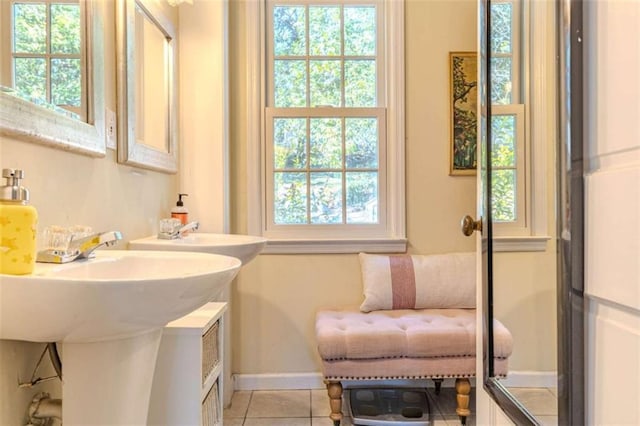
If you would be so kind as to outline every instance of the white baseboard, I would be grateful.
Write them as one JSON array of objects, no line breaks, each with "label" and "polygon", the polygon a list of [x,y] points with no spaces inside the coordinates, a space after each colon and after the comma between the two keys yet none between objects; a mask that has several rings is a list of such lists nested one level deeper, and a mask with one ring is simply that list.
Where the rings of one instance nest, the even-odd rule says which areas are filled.
[{"label": "white baseboard", "polygon": [[274,374],[235,374],[233,377],[234,390],[280,390],[303,389],[321,389],[325,388],[323,381],[323,377],[321,373],[276,373]]},{"label": "white baseboard", "polygon": [[[254,390],[282,390],[305,389],[325,389],[322,373],[283,373],[261,374],[234,374],[233,379],[233,390],[249,391]],[[501,383],[506,387],[557,387],[557,376],[555,372],[517,371],[511,371],[506,379],[502,379]],[[407,386],[434,387],[434,382],[430,380],[388,380],[367,382],[389,386]],[[442,387],[454,387],[454,379],[445,379]],[[342,383],[348,388],[351,383],[355,385],[356,381],[346,381]],[[471,384],[475,387],[475,380],[471,378]]]}]

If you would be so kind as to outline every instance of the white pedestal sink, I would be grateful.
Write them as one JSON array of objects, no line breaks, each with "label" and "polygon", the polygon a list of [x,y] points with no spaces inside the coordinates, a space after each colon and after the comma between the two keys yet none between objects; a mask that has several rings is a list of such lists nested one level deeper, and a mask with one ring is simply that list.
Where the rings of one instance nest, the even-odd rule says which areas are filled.
[{"label": "white pedestal sink", "polygon": [[[129,248],[139,250],[192,251],[225,255],[239,258],[244,266],[258,255],[266,245],[267,239],[255,236],[235,234],[223,234],[196,232],[192,232],[188,236],[177,239],[160,239],[155,236],[129,241]],[[225,407],[230,406],[233,390],[231,378],[232,374],[231,363],[231,335],[232,331],[231,312],[231,288],[228,284],[219,296],[211,301],[218,301],[229,302],[229,307],[225,313],[225,321],[224,346],[225,356],[224,373],[223,402]]]},{"label": "white pedestal sink", "polygon": [[233,280],[241,264],[238,259],[205,253],[174,253],[147,251],[98,251],[96,258],[62,265],[37,264],[33,274],[24,276],[0,275],[0,339],[40,342],[58,342],[62,349],[63,375],[63,421],[65,426],[86,425],[145,425],[153,374],[162,327],[168,323],[200,307],[217,295]]},{"label": "white pedestal sink", "polygon": [[192,232],[183,238],[171,239],[160,239],[156,236],[152,236],[130,241],[129,248],[136,250],[159,250],[182,251],[191,251],[225,255],[235,257],[241,260],[242,264],[245,265],[261,252],[266,244],[267,239],[260,237],[236,234],[223,234],[196,232]]}]

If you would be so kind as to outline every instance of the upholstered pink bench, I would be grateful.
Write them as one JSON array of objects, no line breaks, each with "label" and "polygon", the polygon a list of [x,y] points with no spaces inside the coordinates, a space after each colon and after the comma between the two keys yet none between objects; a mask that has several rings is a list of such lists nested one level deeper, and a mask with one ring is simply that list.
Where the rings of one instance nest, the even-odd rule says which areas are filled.
[{"label": "upholstered pink bench", "polygon": [[[331,408],[330,417],[336,426],[342,421],[342,381],[360,381],[405,379],[434,379],[438,394],[443,378],[456,378],[457,412],[463,425],[469,413],[470,378],[476,374],[476,311],[467,305],[475,306],[475,278],[475,262],[470,253],[435,256],[384,256],[360,255],[365,289],[365,301],[360,308],[355,307],[321,310],[316,315],[316,337]],[[400,263],[411,270],[418,282],[429,281],[429,287],[446,285],[457,275],[452,271],[458,268],[474,268],[471,273],[460,271],[458,275],[466,282],[461,289],[458,283],[448,291],[458,294],[447,294],[450,303],[439,300],[419,303],[426,308],[415,307],[418,296],[409,297],[412,309],[405,309],[407,302],[398,302],[399,298],[406,296],[396,294],[396,301],[385,308],[385,297],[376,297],[386,293],[393,294],[393,290],[380,283],[386,273],[391,281],[401,273],[393,270]],[[496,320],[494,327],[495,372],[500,376],[507,376],[508,360],[512,350],[512,338],[508,330]],[[452,305],[451,303],[464,306],[460,308],[446,306],[442,308],[430,306],[434,304]],[[467,300],[473,292],[473,301],[459,299],[465,292]],[[417,294],[426,289],[416,290],[414,282],[412,291]],[[410,287],[405,281],[395,286]],[[427,281],[423,274],[431,274]]]}]

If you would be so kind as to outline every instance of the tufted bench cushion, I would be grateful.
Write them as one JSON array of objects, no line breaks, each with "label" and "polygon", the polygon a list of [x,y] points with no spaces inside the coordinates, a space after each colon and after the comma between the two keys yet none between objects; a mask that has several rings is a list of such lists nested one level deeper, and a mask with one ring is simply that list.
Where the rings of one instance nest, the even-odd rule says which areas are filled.
[{"label": "tufted bench cushion", "polygon": [[[377,311],[362,313],[356,308],[346,308],[319,311],[316,318],[316,334],[319,353],[322,359],[325,379],[333,380],[352,379],[368,379],[474,377],[476,368],[475,346],[476,316],[475,309],[434,309]],[[502,376],[507,374],[507,360],[512,351],[512,339],[508,330],[496,320],[494,327],[495,373]]]}]

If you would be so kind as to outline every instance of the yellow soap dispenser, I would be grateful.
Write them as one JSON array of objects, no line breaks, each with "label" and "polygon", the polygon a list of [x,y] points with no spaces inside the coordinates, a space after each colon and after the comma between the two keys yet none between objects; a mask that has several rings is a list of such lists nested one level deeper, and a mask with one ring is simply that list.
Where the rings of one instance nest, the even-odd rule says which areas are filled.
[{"label": "yellow soap dispenser", "polygon": [[36,258],[36,237],[37,215],[36,209],[32,206],[27,205],[29,198],[29,191],[20,185],[20,181],[24,178],[24,171],[17,169],[3,169],[2,177],[7,179],[6,185],[0,186],[0,273],[18,275],[29,274],[33,272]]}]

